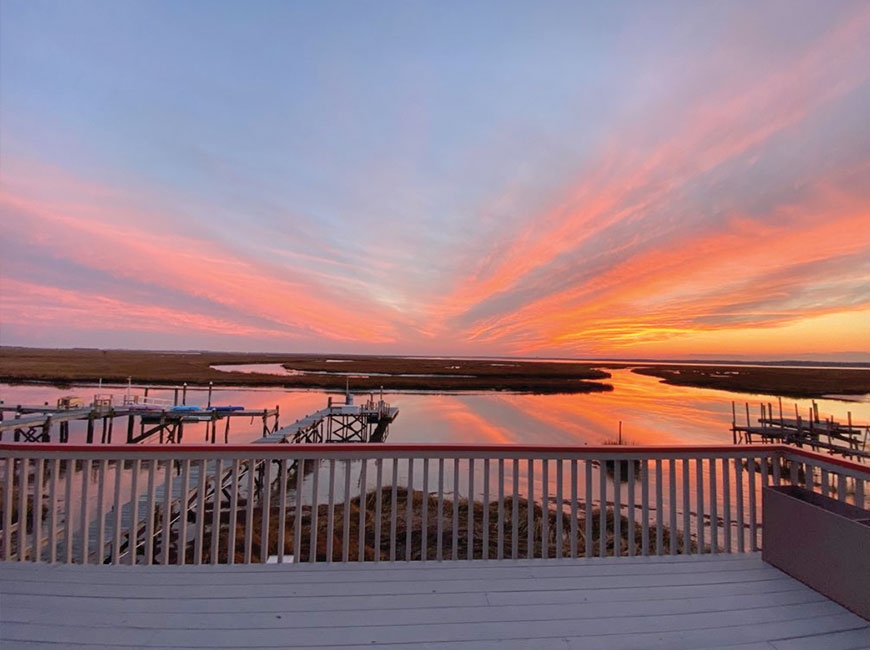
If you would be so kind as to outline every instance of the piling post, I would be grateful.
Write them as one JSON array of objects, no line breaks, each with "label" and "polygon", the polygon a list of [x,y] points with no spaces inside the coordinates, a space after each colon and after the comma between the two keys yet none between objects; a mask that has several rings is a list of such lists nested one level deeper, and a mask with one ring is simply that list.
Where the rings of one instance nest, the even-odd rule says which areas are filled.
[{"label": "piling post", "polygon": [[134,416],[131,412],[128,416],[127,437],[127,444],[133,444],[134,420]]},{"label": "piling post", "polygon": [[88,415],[87,428],[87,436],[86,440],[88,444],[92,444],[94,440],[94,422],[95,414],[92,409]]},{"label": "piling post", "polygon": [[113,427],[115,414],[113,406],[109,411],[108,442],[110,445],[112,441]]},{"label": "piling post", "polygon": [[[212,397],[213,383],[211,380],[209,383],[208,394],[207,407],[210,408],[212,404]],[[211,441],[214,442],[214,440]]]},{"label": "piling post", "polygon": [[182,398],[182,405],[186,405],[186,401],[187,389],[188,386],[186,381],[183,385]]},{"label": "piling post", "polygon": [[179,388],[180,387],[176,386],[174,388],[174,392],[173,405],[178,405],[178,396]]}]

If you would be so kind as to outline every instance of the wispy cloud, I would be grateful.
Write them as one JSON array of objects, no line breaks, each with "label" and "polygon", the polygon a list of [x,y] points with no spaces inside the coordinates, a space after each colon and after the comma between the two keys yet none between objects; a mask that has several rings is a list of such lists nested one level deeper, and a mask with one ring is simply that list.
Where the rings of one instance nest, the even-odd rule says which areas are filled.
[{"label": "wispy cloud", "polygon": [[[379,46],[355,41],[348,22],[339,41],[320,31],[318,11],[292,17],[324,38],[278,39],[268,61],[247,50],[236,60],[205,55],[196,71],[180,61],[192,86],[181,88],[168,51],[132,37],[144,51],[117,63],[100,55],[100,42],[52,31],[52,48],[29,50],[34,27],[24,10],[13,12],[5,28],[0,203],[4,226],[0,291],[4,343],[109,343],[134,330],[146,341],[224,347],[472,354],[679,355],[740,349],[750,355],[867,349],[862,332],[870,327],[870,134],[865,117],[870,109],[870,11],[863,3],[844,3],[820,16],[810,4],[743,9],[739,6],[601,10],[606,36],[590,28],[590,44],[554,23],[546,40],[509,20],[510,34],[495,34],[469,15],[469,37],[458,38],[446,24],[404,16],[420,42],[382,30]],[[208,36],[190,34],[182,17],[164,38],[208,52]],[[287,89],[279,59],[308,84]],[[454,57],[442,49],[446,38],[459,49]],[[373,61],[361,62],[354,47],[366,49]]]}]

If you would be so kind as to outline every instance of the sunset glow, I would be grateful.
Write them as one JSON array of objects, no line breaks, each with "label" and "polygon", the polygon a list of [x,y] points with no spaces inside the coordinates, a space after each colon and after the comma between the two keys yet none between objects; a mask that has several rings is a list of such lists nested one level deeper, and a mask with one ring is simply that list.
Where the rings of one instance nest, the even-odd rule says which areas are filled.
[{"label": "sunset glow", "polygon": [[[836,2],[547,4],[461,3],[118,3],[9,0],[0,15],[0,345],[261,351],[640,358],[870,359],[870,3]],[[457,408],[448,418],[479,431],[479,415]],[[501,441],[509,434],[492,424],[486,438]]]}]

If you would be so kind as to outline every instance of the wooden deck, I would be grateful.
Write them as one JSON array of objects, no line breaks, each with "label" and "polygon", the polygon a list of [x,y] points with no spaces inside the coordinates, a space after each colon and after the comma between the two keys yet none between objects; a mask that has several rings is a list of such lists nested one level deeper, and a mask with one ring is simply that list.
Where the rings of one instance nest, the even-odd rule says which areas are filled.
[{"label": "wooden deck", "polygon": [[757,555],[558,560],[372,564],[118,567],[0,563],[0,645],[3,649],[51,647],[135,648],[410,648],[414,650],[453,649],[560,649],[715,648],[737,650],[853,650],[870,648],[870,623],[768,565]]}]

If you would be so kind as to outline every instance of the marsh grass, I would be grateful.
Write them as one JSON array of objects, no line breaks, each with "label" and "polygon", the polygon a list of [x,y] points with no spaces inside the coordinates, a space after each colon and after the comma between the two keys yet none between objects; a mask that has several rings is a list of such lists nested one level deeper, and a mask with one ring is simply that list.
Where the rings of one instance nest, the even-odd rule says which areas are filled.
[{"label": "marsh grass", "polygon": [[[409,492],[406,488],[396,488],[395,560],[422,560],[424,555],[431,560],[441,557],[448,560],[454,557],[452,528],[455,508],[459,523],[455,557],[467,560],[470,546],[472,559],[483,559],[484,506],[489,511],[487,557],[497,558],[499,526],[498,504],[444,499],[440,511],[437,497],[420,491]],[[570,556],[571,514],[533,504],[530,517],[528,499],[508,496],[504,498],[502,528],[504,557],[511,557],[515,540],[518,558],[542,558],[542,541],[545,518],[547,523],[547,557],[555,557],[560,546],[562,556]],[[378,492],[368,493],[365,503],[364,526],[360,526],[361,502],[359,496],[349,503],[348,560],[391,560],[391,517],[393,509],[393,487],[385,487],[380,491],[381,517],[379,523],[375,518]],[[605,512],[605,530],[601,530],[601,509],[592,509],[592,536],[587,541],[585,517],[578,512],[577,527],[577,554],[583,556],[589,543],[594,554],[598,554],[603,533],[607,555],[613,555],[617,544],[622,555],[628,554],[629,544],[633,543],[635,553],[641,553],[641,525],[634,525],[634,542],[629,541],[630,526],[627,517],[620,514],[622,532],[618,540],[613,534],[615,510],[609,506]],[[328,557],[328,504],[317,506],[317,540],[313,549],[311,544],[312,508],[308,505],[301,509],[299,561],[309,561],[313,552],[316,561],[326,561]],[[331,548],[331,561],[341,561],[343,557],[344,521],[344,504],[335,504],[334,509],[334,527]],[[243,563],[245,556],[245,526],[247,511],[241,507],[234,523],[236,529],[234,561]],[[261,562],[263,510],[258,507],[254,509],[251,557],[254,562]],[[295,554],[295,516],[292,508],[288,508],[285,529],[284,553],[288,556]],[[277,555],[279,518],[277,506],[270,509],[268,556]],[[228,513],[221,516],[218,563],[227,563],[227,543],[230,523]],[[210,563],[211,531],[207,531],[203,540],[201,561]],[[677,533],[677,552],[685,552],[686,539],[682,533]],[[194,562],[194,546],[189,544],[185,552],[187,562]],[[671,532],[664,527],[663,536],[666,549],[670,546]],[[474,509],[472,533],[468,529],[469,509]],[[650,524],[649,539],[656,539],[656,526]],[[557,521],[562,518],[562,536],[557,538]],[[529,546],[530,519],[535,547]],[[376,546],[375,533],[380,526],[380,543]],[[513,535],[515,505],[516,509],[516,541]],[[410,527],[408,523],[409,494],[411,502]],[[428,514],[425,529],[423,525],[424,508]],[[439,545],[438,524],[440,519],[442,532]],[[689,539],[691,550],[697,551],[696,544]],[[360,534],[364,541],[360,549]]]}]

